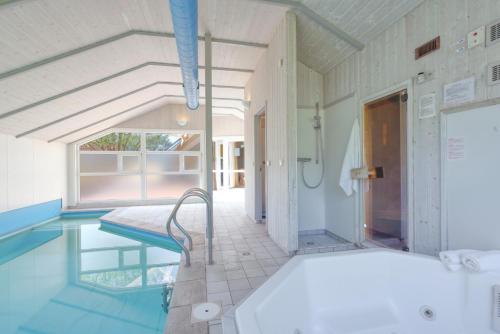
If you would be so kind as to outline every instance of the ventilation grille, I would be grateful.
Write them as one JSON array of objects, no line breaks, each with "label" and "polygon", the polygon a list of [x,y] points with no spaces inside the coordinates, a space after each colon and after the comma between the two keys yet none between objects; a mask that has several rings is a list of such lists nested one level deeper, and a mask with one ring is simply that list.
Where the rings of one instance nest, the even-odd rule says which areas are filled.
[{"label": "ventilation grille", "polygon": [[487,46],[500,42],[500,20],[494,22],[487,26]]},{"label": "ventilation grille", "polygon": [[415,58],[416,60],[421,58],[431,53],[440,48],[440,35],[432,40],[420,46],[415,49]]},{"label": "ventilation grille", "polygon": [[490,64],[488,67],[488,83],[489,85],[493,85],[500,84],[500,62],[496,62],[498,63]]},{"label": "ventilation grille", "polygon": [[500,333],[500,285],[495,285],[493,288],[493,328],[495,331]]}]

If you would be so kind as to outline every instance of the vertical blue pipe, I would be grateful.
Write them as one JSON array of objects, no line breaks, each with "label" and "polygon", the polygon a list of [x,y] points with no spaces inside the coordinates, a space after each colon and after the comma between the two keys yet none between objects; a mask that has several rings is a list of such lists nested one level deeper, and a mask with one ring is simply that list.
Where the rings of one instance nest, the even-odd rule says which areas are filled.
[{"label": "vertical blue pipe", "polygon": [[197,0],[170,0],[170,8],[174,29],[179,59],[182,75],[185,95],[187,103],[187,107],[192,110],[198,109],[199,105],[198,58],[198,11]]}]

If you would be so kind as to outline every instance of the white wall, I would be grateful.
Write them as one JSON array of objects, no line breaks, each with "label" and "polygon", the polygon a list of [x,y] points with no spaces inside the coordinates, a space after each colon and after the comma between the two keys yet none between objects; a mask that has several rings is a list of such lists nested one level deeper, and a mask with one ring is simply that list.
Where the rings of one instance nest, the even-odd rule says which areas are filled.
[{"label": "white wall", "polygon": [[290,11],[277,28],[267,50],[261,59],[245,90],[245,97],[251,101],[250,109],[245,113],[245,133],[247,190],[246,195],[246,208],[249,215],[255,218],[255,191],[254,187],[255,173],[255,161],[253,149],[254,143],[254,115],[267,104],[266,121],[267,159],[270,163],[267,169],[268,190],[267,223],[268,232],[271,237],[284,251],[296,250],[298,241],[297,208],[297,123],[296,50],[296,16]]},{"label": "white wall", "polygon": [[[315,162],[316,142],[315,131],[313,128],[313,116],[316,114],[315,105],[318,101],[322,107],[323,95],[323,76],[299,62],[297,63],[297,101],[298,105],[297,126],[298,135],[297,146],[298,157],[303,157],[312,158],[311,162],[305,164],[304,174],[306,179],[309,184],[315,184],[321,179],[321,159],[318,165]],[[324,180],[317,189],[309,189],[303,184],[301,166],[299,163],[297,180],[298,184],[298,219],[299,231],[325,230],[325,207]],[[323,143],[325,134],[328,130],[325,121],[323,110],[319,109],[322,122],[322,129]]]},{"label": "white wall", "polygon": [[[162,129],[171,130],[205,130],[205,106],[201,104],[199,110],[195,111],[188,110],[185,105],[173,104],[168,104],[149,112],[116,125],[116,128]],[[212,133],[213,137],[230,136],[243,136],[244,130],[243,120],[231,115],[213,115],[213,126]],[[187,120],[187,125],[183,127],[176,122],[180,119]]]},{"label": "white wall", "polygon": [[[205,106],[201,105],[198,111],[192,111],[188,110],[185,105],[173,104],[167,104],[149,112],[121,123],[114,127],[119,128],[155,129],[180,130],[204,130],[205,122]],[[178,119],[187,120],[187,125],[183,127],[179,126],[177,122]]]},{"label": "white wall", "polygon": [[0,212],[7,211],[18,208],[62,198],[64,207],[66,200],[66,145],[57,143],[49,144],[43,141],[26,138],[17,139],[10,135],[0,134]]},{"label": "white wall", "polygon": [[241,119],[231,115],[217,115],[212,117],[212,133],[213,137],[239,137],[244,135],[244,121]]},{"label": "white wall", "polygon": [[[487,87],[485,73],[487,64],[500,59],[500,44],[486,48],[478,47],[459,54],[455,51],[456,41],[478,26],[487,24],[500,17],[500,4],[494,0],[428,0],[411,12],[366,46],[362,51],[355,54],[325,75],[325,105],[352,93],[356,93],[357,99],[353,113],[358,113],[361,109],[360,101],[378,92],[410,79],[421,71],[433,72],[434,79],[423,84],[414,86],[414,100],[409,102],[415,104],[421,95],[433,92],[437,94],[439,106],[442,110],[442,85],[472,76],[476,77],[476,99],[480,101],[500,97],[500,86]],[[422,253],[434,254],[441,249],[440,175],[441,171],[440,154],[440,117],[419,120],[415,112],[411,116],[413,121],[414,169],[414,217],[415,251]],[[441,36],[441,49],[419,60],[414,59],[414,48],[439,35]],[[332,132],[341,129],[339,124]],[[343,145],[340,143],[329,143],[329,145]]]}]

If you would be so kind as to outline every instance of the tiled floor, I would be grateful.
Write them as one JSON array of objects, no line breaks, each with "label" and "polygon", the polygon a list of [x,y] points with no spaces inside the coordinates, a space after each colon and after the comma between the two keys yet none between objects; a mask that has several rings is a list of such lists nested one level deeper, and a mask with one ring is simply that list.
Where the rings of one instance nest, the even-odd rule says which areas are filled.
[{"label": "tiled floor", "polygon": [[[170,307],[165,333],[186,334],[222,333],[221,318],[207,322],[192,322],[191,311],[193,305],[208,301],[220,303],[226,311],[248,295],[290,259],[268,236],[265,225],[252,222],[246,215],[243,206],[243,190],[214,193],[214,265],[207,265],[205,242],[205,208],[203,204],[190,204],[182,207],[178,215],[178,220],[193,236],[194,248],[191,254],[192,267],[180,267]],[[134,207],[118,209],[103,218],[113,222],[129,225],[158,232],[165,233],[164,225],[172,206],[151,206],[149,207]]]}]

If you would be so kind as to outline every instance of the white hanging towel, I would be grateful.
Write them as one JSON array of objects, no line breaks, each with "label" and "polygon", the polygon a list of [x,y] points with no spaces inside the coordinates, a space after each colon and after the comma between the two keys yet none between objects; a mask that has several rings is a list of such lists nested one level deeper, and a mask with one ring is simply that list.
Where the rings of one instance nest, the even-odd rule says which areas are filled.
[{"label": "white hanging towel", "polygon": [[351,169],[357,168],[361,168],[361,146],[360,127],[358,119],[356,118],[353,124],[347,147],[345,155],[342,166],[339,183],[340,187],[343,189],[347,196],[351,196],[353,192],[359,192],[359,180],[355,180],[351,178]]}]

